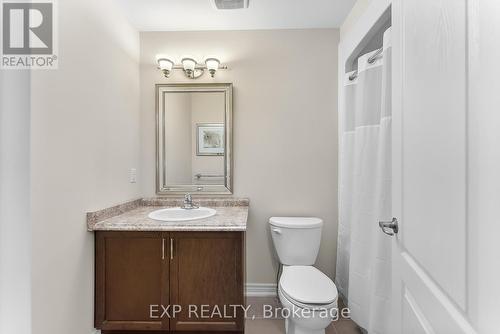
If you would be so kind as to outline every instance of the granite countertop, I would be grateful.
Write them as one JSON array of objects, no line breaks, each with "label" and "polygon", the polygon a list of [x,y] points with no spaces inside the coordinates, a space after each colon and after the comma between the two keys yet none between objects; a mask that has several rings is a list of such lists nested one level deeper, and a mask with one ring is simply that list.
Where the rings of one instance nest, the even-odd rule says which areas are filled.
[{"label": "granite countertop", "polygon": [[182,206],[182,199],[178,198],[142,198],[98,211],[87,213],[87,227],[89,231],[245,231],[246,229],[249,203],[249,199],[239,198],[202,198],[194,199],[193,202],[204,207],[214,208],[217,212],[214,216],[203,219],[177,222],[168,222],[153,220],[147,216],[151,212],[162,208]]}]

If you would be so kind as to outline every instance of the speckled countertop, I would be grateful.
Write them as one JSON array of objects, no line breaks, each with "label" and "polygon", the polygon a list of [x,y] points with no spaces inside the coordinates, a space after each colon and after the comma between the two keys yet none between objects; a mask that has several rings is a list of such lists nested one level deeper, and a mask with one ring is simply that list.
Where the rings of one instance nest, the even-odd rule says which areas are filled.
[{"label": "speckled countertop", "polygon": [[239,198],[196,198],[192,201],[201,206],[213,208],[218,212],[213,216],[203,219],[179,222],[166,222],[154,220],[147,216],[151,212],[163,208],[170,207],[174,207],[182,205],[182,199],[178,198],[145,198],[132,201],[98,211],[87,213],[87,227],[89,231],[245,231],[246,229],[249,203],[249,199]]}]

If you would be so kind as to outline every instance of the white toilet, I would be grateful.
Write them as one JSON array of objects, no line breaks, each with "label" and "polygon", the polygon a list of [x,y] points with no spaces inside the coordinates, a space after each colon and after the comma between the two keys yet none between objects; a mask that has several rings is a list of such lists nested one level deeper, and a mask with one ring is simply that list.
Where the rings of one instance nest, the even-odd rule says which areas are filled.
[{"label": "white toilet", "polygon": [[278,292],[280,301],[290,316],[286,318],[286,334],[324,334],[326,328],[337,314],[337,288],[331,279],[313,266],[319,251],[323,221],[319,218],[305,217],[271,217],[269,221],[273,242],[283,269],[279,282]]}]

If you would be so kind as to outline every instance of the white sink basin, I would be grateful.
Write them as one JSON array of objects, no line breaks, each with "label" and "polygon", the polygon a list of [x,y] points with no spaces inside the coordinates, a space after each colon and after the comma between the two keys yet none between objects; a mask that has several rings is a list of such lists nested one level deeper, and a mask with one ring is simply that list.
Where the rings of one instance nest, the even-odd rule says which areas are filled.
[{"label": "white sink basin", "polygon": [[194,220],[206,218],[216,215],[216,210],[211,208],[202,207],[195,209],[183,209],[179,207],[175,207],[173,208],[169,208],[157,210],[149,213],[148,217],[155,220],[173,222]]}]

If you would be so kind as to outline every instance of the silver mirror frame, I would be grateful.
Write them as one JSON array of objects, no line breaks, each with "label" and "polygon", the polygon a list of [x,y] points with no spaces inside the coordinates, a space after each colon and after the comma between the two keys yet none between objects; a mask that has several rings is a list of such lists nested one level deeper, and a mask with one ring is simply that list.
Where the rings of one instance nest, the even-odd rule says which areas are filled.
[{"label": "silver mirror frame", "polygon": [[[189,193],[204,195],[231,195],[233,192],[233,144],[232,140],[233,130],[233,102],[232,93],[233,87],[232,83],[194,83],[192,84],[156,84],[156,187],[156,193],[159,195],[179,195]],[[225,185],[180,185],[170,186],[166,184],[166,158],[164,140],[165,131],[164,122],[164,109],[163,107],[164,95],[169,92],[223,92],[225,95],[225,112],[224,116],[225,136],[224,172],[225,178]]]}]

